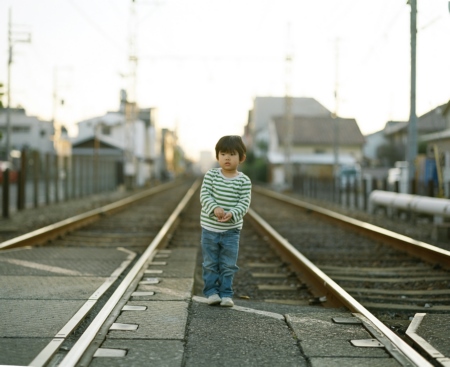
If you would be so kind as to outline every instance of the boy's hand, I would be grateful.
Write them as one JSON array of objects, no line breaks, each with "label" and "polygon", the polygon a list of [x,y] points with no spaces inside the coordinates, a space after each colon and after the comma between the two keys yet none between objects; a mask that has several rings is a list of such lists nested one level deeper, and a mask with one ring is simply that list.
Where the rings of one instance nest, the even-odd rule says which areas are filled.
[{"label": "boy's hand", "polygon": [[232,213],[230,212],[226,212],[228,213],[224,213],[224,216],[220,219],[219,217],[218,220],[220,222],[226,222],[230,220],[231,220],[232,216]]},{"label": "boy's hand", "polygon": [[223,218],[225,214],[225,212],[223,208],[219,207],[218,207],[214,209],[214,215],[217,217],[218,221],[221,221]]}]

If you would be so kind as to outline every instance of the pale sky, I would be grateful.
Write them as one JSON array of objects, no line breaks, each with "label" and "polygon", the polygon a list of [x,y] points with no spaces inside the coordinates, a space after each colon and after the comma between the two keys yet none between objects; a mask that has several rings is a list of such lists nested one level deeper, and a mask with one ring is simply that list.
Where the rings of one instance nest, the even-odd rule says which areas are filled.
[{"label": "pale sky", "polygon": [[[371,133],[382,129],[388,120],[408,120],[410,95],[410,9],[405,0],[226,0],[136,0],[133,19],[130,0],[0,0],[0,82],[6,83],[8,50],[8,10],[12,10],[13,38],[20,39],[31,32],[32,43],[15,43],[11,76],[11,106],[21,105],[28,113],[51,121],[53,114],[53,92],[66,103],[56,108],[56,118],[74,133],[75,122],[118,109],[120,88],[129,88],[129,56],[131,33],[135,33],[136,54],[138,58],[136,97],[139,107],[158,107],[161,126],[178,130],[179,142],[190,158],[198,159],[200,150],[212,150],[220,136],[228,134],[242,134],[254,96],[285,96],[287,86],[294,97],[313,97],[331,111],[336,109],[341,117],[355,118],[363,134]],[[450,16],[448,0],[418,0],[417,73],[417,115],[421,115],[450,100]],[[286,54],[293,56],[291,73],[286,73]],[[337,84],[337,104],[333,92]]]}]

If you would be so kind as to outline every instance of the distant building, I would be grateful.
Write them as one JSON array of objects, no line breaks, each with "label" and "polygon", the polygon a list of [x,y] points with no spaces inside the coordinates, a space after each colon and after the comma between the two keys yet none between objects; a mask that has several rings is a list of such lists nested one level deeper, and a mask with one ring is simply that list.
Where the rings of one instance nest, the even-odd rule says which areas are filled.
[{"label": "distant building", "polygon": [[[269,124],[273,116],[279,116],[284,115],[286,107],[285,105],[286,101],[285,97],[255,97],[253,103],[253,108],[249,111],[248,122],[245,131],[245,141],[248,149],[252,149],[258,156],[261,152],[260,145],[268,142]],[[296,116],[330,116],[331,112],[314,99],[302,97],[300,98],[292,98],[292,114]]]},{"label": "distant building", "polygon": [[[270,166],[270,182],[274,184],[282,184],[286,181],[285,172],[286,164],[290,163],[293,169],[292,176],[305,175],[319,177],[333,177],[333,168],[335,163],[334,148],[336,140],[338,147],[338,166],[354,165],[361,161],[363,157],[364,138],[355,120],[342,118],[333,118],[332,113],[313,98],[292,98],[292,104],[293,124],[292,129],[290,156],[286,155],[287,148],[286,146],[288,130],[286,125],[284,97],[257,97],[254,101],[254,105],[249,114],[249,121],[245,131],[245,137],[247,144],[254,152],[257,157],[265,156]],[[337,123],[337,141],[335,134],[335,127]]]},{"label": "distant building", "polygon": [[450,188],[448,183],[450,182],[450,101],[446,104],[438,108],[441,113],[441,118],[439,120],[444,122],[444,129],[428,134],[420,135],[420,141],[427,144],[427,153],[426,155],[428,159],[434,159],[438,158],[437,166],[441,169],[443,185],[446,197],[450,197]]},{"label": "distant building", "polygon": [[[333,176],[333,167],[335,163],[334,150],[335,135],[333,125],[337,123],[338,139],[338,152],[337,157],[339,166],[352,166],[362,161],[363,155],[362,150],[365,140],[355,120],[339,118],[334,119],[330,116],[326,117],[312,117],[294,116],[292,134],[292,145],[290,161],[294,168],[293,176],[302,175],[323,178]],[[274,183],[284,183],[284,167],[287,158],[285,144],[287,131],[284,117],[276,116],[272,120],[269,126],[270,137],[267,156],[272,168],[272,175]]]},{"label": "distant building", "polygon": [[379,162],[378,161],[378,157],[377,153],[378,147],[384,144],[387,144],[388,142],[385,137],[383,129],[374,133],[365,136],[365,144],[363,148],[364,159],[368,162],[370,166],[378,166]]},{"label": "distant building", "polygon": [[167,128],[163,128],[161,132],[162,133],[161,156],[161,160],[162,164],[161,168],[162,179],[170,179],[175,177],[180,171],[180,163],[181,153],[178,149],[177,141],[177,137],[175,133]]},{"label": "distant building", "polygon": [[[447,126],[447,122],[443,114],[444,109],[447,105],[442,105],[433,109],[421,116],[417,118],[416,130],[419,142],[421,140],[421,136],[432,133],[444,130]],[[405,154],[403,160],[406,160],[406,150],[408,139],[408,131],[409,121],[402,121],[400,122],[391,122],[385,125],[384,133],[385,137],[391,145],[395,146]]]},{"label": "distant building", "polygon": [[213,153],[210,151],[201,151],[200,153],[199,166],[201,175],[202,174],[206,173],[208,170],[214,166],[216,161],[215,161]]},{"label": "distant building", "polygon": [[[53,140],[54,130],[52,121],[43,121],[34,116],[28,116],[23,108],[10,108],[10,123],[11,129],[10,144],[11,150],[21,150],[25,149],[38,152],[42,154],[49,153],[55,154],[55,149]],[[1,154],[3,160],[7,157],[6,148],[7,120],[6,109],[0,109],[0,129],[2,137],[1,140]]]},{"label": "distant building", "polygon": [[156,109],[141,109],[137,111],[135,119],[131,118],[130,111],[126,111],[126,96],[122,91],[119,112],[109,112],[104,115],[88,119],[78,123],[78,136],[72,140],[72,149],[74,155],[92,156],[96,154],[116,160],[119,166],[122,165],[125,176],[133,177],[136,185],[141,186],[150,179],[160,179],[163,171],[161,159],[161,133],[158,127]]}]

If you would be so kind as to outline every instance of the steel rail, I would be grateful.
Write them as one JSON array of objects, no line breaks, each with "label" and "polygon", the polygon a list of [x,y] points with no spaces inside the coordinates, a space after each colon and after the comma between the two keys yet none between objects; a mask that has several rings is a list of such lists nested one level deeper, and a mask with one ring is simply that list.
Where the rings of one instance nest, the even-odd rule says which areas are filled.
[{"label": "steel rail", "polygon": [[61,362],[60,365],[66,367],[72,367],[76,365],[97,334],[104,323],[142,268],[151,257],[175,224],[179,216],[197,190],[200,184],[200,180],[196,180],[184,197],[170,216],[156,236],[123,280],[122,282],[86,330],[81,336]]},{"label": "steel rail", "polygon": [[106,215],[109,215],[124,209],[129,206],[147,197],[169,189],[179,184],[179,182],[171,182],[171,183],[160,185],[112,203],[69,218],[28,233],[0,243],[0,250],[17,247],[21,247],[41,244],[64,234],[93,222]]},{"label": "steel rail", "polygon": [[396,233],[392,231],[352,218],[346,216],[318,206],[290,197],[259,187],[252,188],[256,192],[264,195],[317,214],[325,219],[333,221],[351,228],[353,230],[359,231],[365,235],[381,241],[394,247],[433,264],[439,264],[445,268],[450,269],[450,251],[445,250],[424,242],[416,240],[410,237]]},{"label": "steel rail", "polygon": [[313,292],[318,295],[326,295],[328,304],[333,305],[342,305],[348,308],[352,312],[361,314],[377,327],[414,366],[421,367],[431,367],[432,365],[409,345],[400,338],[350,295],[322,271],[295,248],[252,209],[248,212],[249,217],[261,233],[270,238],[271,242],[282,257],[287,262],[298,272],[307,275],[308,280],[312,282]]}]

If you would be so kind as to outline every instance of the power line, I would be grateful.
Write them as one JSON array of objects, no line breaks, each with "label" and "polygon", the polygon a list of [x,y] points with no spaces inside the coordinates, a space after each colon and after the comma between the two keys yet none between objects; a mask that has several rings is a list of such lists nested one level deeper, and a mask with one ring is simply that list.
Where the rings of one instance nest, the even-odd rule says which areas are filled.
[{"label": "power line", "polygon": [[402,6],[392,19],[388,24],[386,28],[380,36],[372,45],[369,51],[362,61],[361,64],[365,64],[372,54],[380,42],[381,41],[386,38],[390,29],[395,25],[402,14],[405,10],[405,8],[402,4]]},{"label": "power line", "polygon": [[108,41],[122,52],[124,51],[123,47],[117,43],[115,39],[114,39],[101,28],[96,22],[92,20],[88,14],[82,9],[72,0],[68,0],[69,3],[74,7],[90,26],[94,29],[103,37],[108,40]]}]

